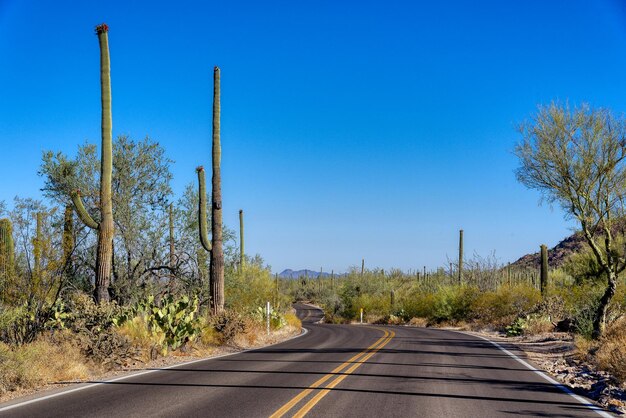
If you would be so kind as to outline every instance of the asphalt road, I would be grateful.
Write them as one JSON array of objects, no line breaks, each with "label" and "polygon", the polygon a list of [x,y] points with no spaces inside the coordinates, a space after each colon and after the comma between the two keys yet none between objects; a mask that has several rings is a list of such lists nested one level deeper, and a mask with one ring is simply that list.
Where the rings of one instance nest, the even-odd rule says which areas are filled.
[{"label": "asphalt road", "polygon": [[143,417],[152,416],[175,417],[277,417],[281,416],[342,417],[494,417],[509,416],[586,417],[599,415],[488,341],[458,332],[434,329],[359,325],[326,325],[313,323],[321,318],[321,312],[305,305],[298,305],[298,313],[308,330],[306,335],[266,348],[156,371],[115,381],[71,388],[75,391],[16,405],[11,409],[3,409],[11,404],[0,404],[0,416],[25,417]]}]

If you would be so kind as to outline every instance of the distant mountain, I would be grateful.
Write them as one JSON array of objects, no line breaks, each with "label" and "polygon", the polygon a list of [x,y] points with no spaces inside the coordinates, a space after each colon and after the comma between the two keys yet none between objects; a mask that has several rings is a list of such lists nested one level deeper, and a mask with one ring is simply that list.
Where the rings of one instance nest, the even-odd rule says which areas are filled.
[{"label": "distant mountain", "polygon": [[[278,277],[288,279],[295,279],[307,277],[310,278],[317,278],[321,275],[319,271],[314,271],[306,269],[302,270],[297,270],[287,269],[278,274]],[[321,273],[322,278],[326,278],[331,276],[331,274],[326,272]],[[341,275],[335,274],[335,278]]]}]

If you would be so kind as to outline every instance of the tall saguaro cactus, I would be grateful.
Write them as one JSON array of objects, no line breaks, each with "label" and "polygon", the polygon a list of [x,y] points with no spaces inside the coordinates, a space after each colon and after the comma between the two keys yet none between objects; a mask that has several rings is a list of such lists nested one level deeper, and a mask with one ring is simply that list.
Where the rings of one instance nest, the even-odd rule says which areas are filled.
[{"label": "tall saguaro cactus", "polygon": [[459,232],[459,249],[458,270],[458,277],[459,283],[462,283],[463,277],[463,237],[464,231],[461,229]]},{"label": "tall saguaro cactus", "polygon": [[15,264],[14,251],[14,243],[12,235],[12,222],[8,219],[0,219],[0,285],[6,285],[6,283],[11,277],[13,273]]},{"label": "tall saguaro cactus", "polygon": [[170,279],[170,287],[172,286],[174,277],[175,259],[175,253],[174,230],[173,205],[171,202],[168,208],[169,222],[169,257]]},{"label": "tall saguaro cactus", "polygon": [[541,260],[540,273],[540,288],[542,297],[546,296],[547,289],[548,275],[548,259],[547,246],[542,244],[540,247]]},{"label": "tall saguaro cactus", "polygon": [[96,25],[96,33],[98,37],[100,50],[101,112],[101,135],[102,139],[101,148],[100,199],[100,222],[96,222],[89,214],[85,208],[81,199],[79,190],[71,194],[77,212],[82,221],[90,228],[97,230],[98,234],[98,240],[96,260],[96,271],[94,295],[97,303],[109,301],[110,297],[108,289],[110,284],[112,264],[114,227],[113,219],[111,189],[112,173],[112,128],[110,62],[108,42],[108,28],[107,24]]},{"label": "tall saguaro cactus", "polygon": [[243,271],[245,263],[244,241],[244,227],[243,214],[243,210],[239,210],[240,233],[240,270]]},{"label": "tall saguaro cactus", "polygon": [[199,216],[200,240],[203,247],[210,252],[210,265],[209,276],[211,296],[211,310],[214,315],[224,310],[224,266],[222,220],[221,179],[221,155],[220,132],[220,69],[216,65],[214,72],[213,117],[212,156],[212,188],[211,223],[212,233],[211,242],[209,242],[207,234],[206,200],[206,192],[203,166],[197,169],[199,184]]},{"label": "tall saguaro cactus", "polygon": [[71,279],[74,274],[74,267],[72,254],[73,254],[75,244],[74,229],[73,209],[71,204],[66,204],[64,212],[64,217],[63,230],[61,239],[61,243],[63,255],[64,271],[64,275],[67,279]]},{"label": "tall saguaro cactus", "polygon": [[38,286],[41,280],[42,263],[41,260],[42,259],[43,243],[42,230],[43,216],[42,212],[36,212],[36,234],[33,240],[33,253],[34,257],[33,276],[32,284],[34,289],[38,288]]}]

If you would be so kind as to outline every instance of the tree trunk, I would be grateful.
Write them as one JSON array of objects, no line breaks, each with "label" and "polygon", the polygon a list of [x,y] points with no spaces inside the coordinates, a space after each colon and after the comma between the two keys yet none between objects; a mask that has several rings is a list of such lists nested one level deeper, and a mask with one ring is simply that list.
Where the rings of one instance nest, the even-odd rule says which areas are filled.
[{"label": "tree trunk", "polygon": [[606,316],[609,304],[616,291],[617,277],[614,271],[610,270],[607,274],[607,287],[603,295],[600,300],[594,316],[592,339],[598,339],[603,335],[606,324]]}]

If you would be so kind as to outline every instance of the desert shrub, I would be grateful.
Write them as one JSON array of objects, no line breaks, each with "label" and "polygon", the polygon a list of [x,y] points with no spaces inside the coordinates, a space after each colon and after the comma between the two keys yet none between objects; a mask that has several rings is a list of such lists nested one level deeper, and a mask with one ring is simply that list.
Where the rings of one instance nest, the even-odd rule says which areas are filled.
[{"label": "desert shrub", "polygon": [[525,318],[519,317],[518,317],[509,325],[505,327],[507,336],[519,336],[523,334],[526,323]]},{"label": "desert shrub", "polygon": [[549,322],[557,322],[567,317],[567,312],[565,308],[565,303],[563,299],[560,295],[552,295],[545,298],[539,302],[536,306],[532,308],[530,314],[534,314],[547,318]]},{"label": "desert shrub", "polygon": [[601,281],[605,274],[600,265],[599,265],[595,256],[587,244],[584,249],[571,255],[563,266],[563,270],[570,276],[572,277],[577,285],[580,285],[584,283],[597,283]]},{"label": "desert shrub", "polygon": [[[270,307],[270,314],[269,316],[271,329],[277,330],[283,327],[287,324],[282,314],[274,308]],[[258,306],[252,315],[253,319],[256,320],[259,325],[264,326],[266,325],[267,317],[266,308]]]},{"label": "desert shrub", "polygon": [[26,305],[15,307],[0,307],[0,341],[12,345],[21,345],[33,341],[42,328],[42,321],[37,318],[36,314]]},{"label": "desert shrub", "polygon": [[300,320],[294,313],[290,312],[289,312],[284,315],[284,316],[287,326],[299,329],[301,328],[302,324]]},{"label": "desert shrub", "polygon": [[337,321],[341,321],[343,314],[345,310],[345,306],[344,302],[338,295],[330,293],[319,302],[323,309],[325,316],[324,321],[328,323],[334,323]]},{"label": "desert shrub", "polygon": [[610,373],[622,382],[626,382],[626,318],[622,318],[613,324],[609,326],[600,341],[599,347],[596,353],[596,361],[599,368]]},{"label": "desert shrub", "polygon": [[267,269],[254,264],[250,264],[241,272],[232,272],[225,277],[225,295],[226,299],[225,304],[227,309],[236,311],[240,313],[245,314],[252,312],[259,306],[265,306],[266,302],[270,301],[277,310],[291,305],[291,299],[287,296],[281,293],[276,293],[276,285],[271,276],[271,272]]},{"label": "desert shrub", "polygon": [[407,316],[412,317],[432,318],[436,299],[436,295],[432,293],[423,293],[417,292],[402,297],[400,300],[400,305],[405,312]]},{"label": "desert shrub", "polygon": [[143,361],[156,359],[158,355],[163,354],[163,348],[165,341],[165,336],[163,332],[151,330],[144,315],[139,315],[125,322],[117,328],[117,332],[126,337],[138,351]]},{"label": "desert shrub", "polygon": [[527,317],[526,322],[526,326],[524,329],[524,335],[535,335],[550,332],[554,330],[554,325],[551,321],[549,317],[543,315],[537,314],[532,314]]},{"label": "desert shrub", "polygon": [[246,332],[249,327],[249,325],[242,315],[232,310],[225,310],[220,313],[211,317],[210,320],[211,325],[215,331],[217,331],[220,336],[220,342],[227,344],[231,344],[238,335]]},{"label": "desert shrub", "polygon": [[80,348],[85,355],[97,363],[108,369],[121,366],[128,360],[137,357],[137,349],[133,347],[129,339],[125,336],[117,332],[116,325],[118,317],[125,311],[114,303],[106,303],[96,304],[90,296],[81,293],[73,296],[70,302],[70,314],[66,321],[68,328],[76,333]]},{"label": "desert shrub", "polygon": [[392,325],[399,325],[404,323],[404,319],[395,315],[391,314],[389,314],[378,318],[374,321],[371,322],[375,324]]},{"label": "desert shrub", "polygon": [[479,289],[471,286],[442,286],[435,295],[435,299],[432,312],[430,314],[430,319],[436,322],[451,321],[455,321],[467,319],[471,311],[471,308],[479,293]]},{"label": "desert shrub", "polygon": [[428,324],[428,318],[414,317],[409,320],[409,324],[410,326],[421,327],[426,327]]},{"label": "desert shrub", "polygon": [[65,335],[59,339],[58,335],[53,339],[41,337],[36,341],[18,346],[10,346],[0,342],[0,394],[19,389],[26,389],[47,383],[68,381],[88,377],[89,372],[86,362],[79,349],[72,341],[72,336]]},{"label": "desert shrub", "polygon": [[471,317],[481,322],[501,327],[512,323],[517,318],[532,310],[541,299],[540,292],[535,288],[525,285],[517,285],[515,286],[502,286],[497,290],[480,293],[471,305]]}]

